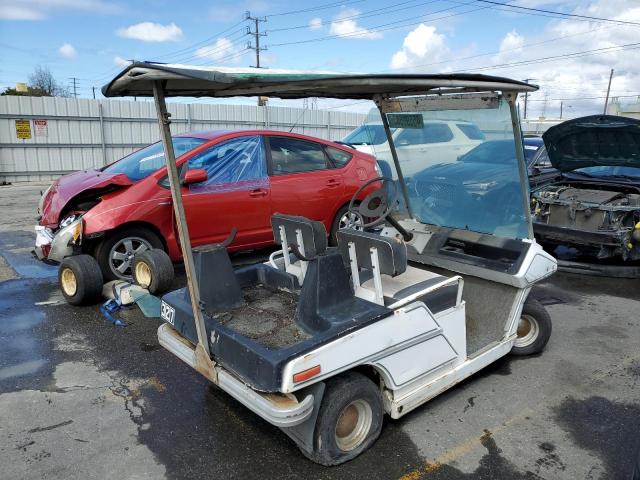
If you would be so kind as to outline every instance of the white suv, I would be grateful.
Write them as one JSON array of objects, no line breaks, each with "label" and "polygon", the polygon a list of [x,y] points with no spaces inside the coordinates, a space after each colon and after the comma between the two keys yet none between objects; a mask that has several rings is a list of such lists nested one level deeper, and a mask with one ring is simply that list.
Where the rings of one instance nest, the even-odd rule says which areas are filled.
[{"label": "white suv", "polygon": [[[485,140],[485,134],[472,122],[457,120],[424,120],[423,128],[400,128],[392,129],[393,138],[404,175],[409,176],[421,171],[430,163],[450,163]],[[379,160],[383,160],[392,164],[392,159],[382,123],[366,123],[355,129],[343,139],[342,143],[348,144],[360,151],[374,155]],[[433,160],[425,165],[425,157]]]}]

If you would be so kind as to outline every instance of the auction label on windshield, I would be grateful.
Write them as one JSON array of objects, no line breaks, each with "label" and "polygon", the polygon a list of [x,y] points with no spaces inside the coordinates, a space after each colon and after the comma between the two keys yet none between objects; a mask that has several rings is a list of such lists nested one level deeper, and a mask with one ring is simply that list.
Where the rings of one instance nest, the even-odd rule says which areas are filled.
[{"label": "auction label on windshield", "polygon": [[390,128],[418,129],[424,129],[424,123],[422,114],[393,113],[391,114],[387,114],[388,123]]}]

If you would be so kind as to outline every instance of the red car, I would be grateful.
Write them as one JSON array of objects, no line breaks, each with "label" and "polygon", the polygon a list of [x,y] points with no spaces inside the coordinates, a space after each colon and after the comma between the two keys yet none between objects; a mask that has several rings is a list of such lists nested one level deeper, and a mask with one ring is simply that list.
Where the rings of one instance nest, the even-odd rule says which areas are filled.
[{"label": "red car", "polygon": [[[322,221],[333,239],[339,227],[361,220],[346,211],[352,196],[363,182],[379,175],[374,157],[343,145],[303,135],[262,130],[212,131],[183,134],[173,138],[183,190],[183,200],[193,246],[219,242],[226,238],[234,226],[239,232],[229,250],[234,251],[264,247],[274,243],[269,219],[273,213],[295,214]],[[154,143],[100,170],[81,171],[61,177],[44,193],[40,202],[35,252],[39,259],[58,262],[67,256],[82,252],[92,254],[99,262],[105,279],[130,278],[132,258],[135,254],[150,248],[163,248],[175,262],[182,259],[176,232],[162,144]]]}]

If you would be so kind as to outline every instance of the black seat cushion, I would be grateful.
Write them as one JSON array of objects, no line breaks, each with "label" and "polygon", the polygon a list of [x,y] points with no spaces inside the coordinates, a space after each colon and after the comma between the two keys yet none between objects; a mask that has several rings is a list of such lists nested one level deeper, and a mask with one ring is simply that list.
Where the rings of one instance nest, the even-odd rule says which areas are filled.
[{"label": "black seat cushion", "polygon": [[308,257],[312,257],[324,254],[327,248],[327,233],[323,223],[318,221],[310,220],[301,216],[295,216],[276,213],[271,217],[271,221],[275,244],[281,245],[280,230],[280,226],[284,227],[288,245],[294,245],[301,251],[301,247],[297,241],[296,231],[300,230],[304,244],[304,254]]},{"label": "black seat cushion", "polygon": [[358,265],[357,267],[372,270],[371,257],[371,248],[376,248],[378,254],[378,258],[381,274],[385,274],[393,277],[405,272],[407,267],[407,252],[406,245],[400,239],[383,236],[377,234],[349,229],[342,229],[337,232],[338,248],[345,261],[349,262],[349,243],[353,242],[355,246]]}]

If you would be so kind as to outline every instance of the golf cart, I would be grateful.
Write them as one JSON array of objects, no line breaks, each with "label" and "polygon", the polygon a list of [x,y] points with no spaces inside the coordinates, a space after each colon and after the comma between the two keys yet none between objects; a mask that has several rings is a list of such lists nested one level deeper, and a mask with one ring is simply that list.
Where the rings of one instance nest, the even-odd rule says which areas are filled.
[{"label": "golf cart", "polygon": [[[311,460],[327,466],[349,461],[370,447],[381,432],[384,413],[395,420],[510,352],[523,355],[542,351],[552,331],[549,316],[541,305],[527,298],[533,284],[554,273],[557,264],[533,239],[528,201],[527,175],[515,102],[518,93],[536,90],[532,85],[503,78],[474,75],[341,75],[271,70],[210,68],[134,62],[102,89],[105,96],[154,96],[156,105],[187,278],[187,287],[162,296],[159,343],[265,420],[281,428]],[[374,100],[379,110],[387,137],[390,158],[380,159],[387,174],[371,181],[379,188],[362,199],[357,191],[349,206],[367,220],[363,230],[345,229],[338,232],[338,246],[330,249],[323,224],[312,219],[277,214],[272,217],[274,239],[282,248],[266,262],[234,269],[224,247],[233,241],[233,231],[225,243],[191,249],[181,198],[180,178],[187,173],[176,169],[165,96],[228,97],[235,96],[318,97]],[[504,183],[479,182],[454,170],[432,178],[419,172],[406,177],[391,134],[391,128],[420,129],[432,119],[466,119],[477,125],[488,139],[512,139],[515,161],[503,165],[512,172]],[[425,161],[425,170],[438,163],[436,148]],[[372,233],[366,228],[383,225],[382,233]]]}]

